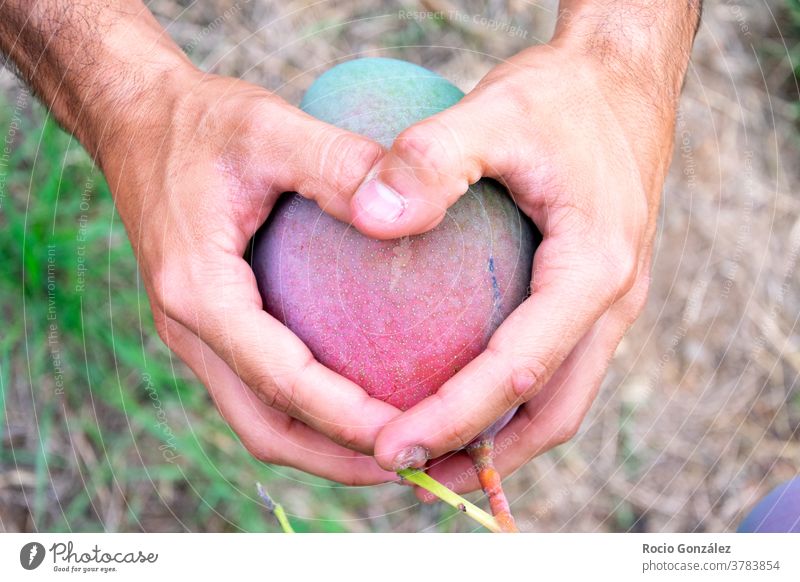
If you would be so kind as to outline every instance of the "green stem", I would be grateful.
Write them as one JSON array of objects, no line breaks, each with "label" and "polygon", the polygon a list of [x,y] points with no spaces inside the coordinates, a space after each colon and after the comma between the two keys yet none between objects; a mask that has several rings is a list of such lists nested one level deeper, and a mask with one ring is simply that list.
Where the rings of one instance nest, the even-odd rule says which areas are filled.
[{"label": "green stem", "polygon": [[453,507],[464,513],[489,530],[495,533],[500,533],[502,529],[493,516],[487,513],[434,479],[424,472],[418,469],[407,469],[397,472],[400,477],[426,490]]},{"label": "green stem", "polygon": [[277,504],[275,509],[274,514],[278,521],[284,533],[295,533],[287,517],[282,505]]},{"label": "green stem", "polygon": [[260,483],[256,483],[257,490],[259,495],[264,502],[268,510],[277,520],[284,533],[295,533],[281,504],[275,502],[269,495]]}]

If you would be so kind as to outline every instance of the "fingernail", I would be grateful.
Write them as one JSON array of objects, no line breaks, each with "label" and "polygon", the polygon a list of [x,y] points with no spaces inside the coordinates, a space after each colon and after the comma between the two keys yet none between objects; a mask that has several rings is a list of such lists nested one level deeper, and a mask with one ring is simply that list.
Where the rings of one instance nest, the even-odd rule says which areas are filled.
[{"label": "fingernail", "polygon": [[393,189],[376,179],[371,179],[360,186],[354,196],[356,203],[362,211],[375,220],[391,223],[396,221],[402,214],[406,207],[406,200]]},{"label": "fingernail", "polygon": [[429,451],[425,448],[419,445],[415,445],[407,448],[398,453],[394,459],[393,464],[393,470],[398,471],[412,467],[417,468],[421,468],[430,457]]}]

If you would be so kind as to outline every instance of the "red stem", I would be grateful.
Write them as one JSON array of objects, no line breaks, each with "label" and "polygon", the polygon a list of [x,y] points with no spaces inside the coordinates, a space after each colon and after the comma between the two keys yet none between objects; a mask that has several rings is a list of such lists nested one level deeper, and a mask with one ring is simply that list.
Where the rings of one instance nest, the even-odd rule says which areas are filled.
[{"label": "red stem", "polygon": [[492,513],[503,531],[507,533],[518,532],[514,519],[510,511],[510,506],[501,484],[501,478],[493,463],[494,437],[486,437],[469,444],[467,450],[476,468],[478,477],[484,492],[487,495]]}]

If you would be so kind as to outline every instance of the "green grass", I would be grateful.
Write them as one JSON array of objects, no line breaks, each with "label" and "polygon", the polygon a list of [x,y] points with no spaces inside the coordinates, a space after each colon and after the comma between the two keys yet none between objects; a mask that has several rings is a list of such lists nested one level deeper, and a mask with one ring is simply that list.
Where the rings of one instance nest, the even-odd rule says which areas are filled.
[{"label": "green grass", "polygon": [[[294,520],[298,531],[347,531],[348,521],[359,517],[366,493],[329,486],[328,482],[286,469],[275,470],[250,457],[215,410],[205,390],[158,340],[138,277],[135,261],[105,181],[80,146],[37,107],[23,113],[6,174],[6,186],[0,209],[0,258],[0,305],[4,326],[0,335],[0,471],[18,468],[33,474],[33,485],[25,488],[31,526],[40,531],[156,530],[277,531],[277,527],[263,511],[255,491],[255,481],[261,481],[291,513],[297,512],[310,519]],[[167,417],[168,433],[160,422],[147,388],[147,377]],[[0,130],[5,136],[13,113],[13,104],[0,104]],[[171,463],[158,448],[167,446],[179,457]],[[23,443],[8,438],[11,432],[25,434]]]},{"label": "green grass", "polygon": [[[788,52],[788,56],[791,62],[791,75],[786,81],[784,85],[791,101],[792,101],[796,128],[800,130],[800,96],[797,92],[798,79],[800,81],[800,0],[786,0],[786,4],[789,22],[784,37],[787,44]],[[798,144],[800,142],[800,138],[795,137]]]}]

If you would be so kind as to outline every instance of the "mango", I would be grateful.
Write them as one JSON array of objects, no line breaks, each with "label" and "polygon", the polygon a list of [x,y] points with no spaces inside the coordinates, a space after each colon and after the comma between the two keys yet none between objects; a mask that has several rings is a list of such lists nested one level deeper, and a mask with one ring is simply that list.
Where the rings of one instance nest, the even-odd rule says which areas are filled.
[{"label": "mango", "polygon": [[[527,217],[520,212],[506,190],[494,181],[481,180],[451,207],[442,223],[428,233],[389,241],[374,240],[324,213],[317,204],[295,194],[284,194],[255,238],[251,262],[266,310],[292,330],[324,365],[357,383],[372,396],[405,410],[436,391],[441,385],[484,350],[494,330],[528,295],[533,253],[541,237]],[[300,107],[319,119],[370,138],[388,147],[403,129],[456,103],[464,93],[435,73],[403,61],[381,58],[364,58],[337,65],[318,78],[305,94]]]}]

